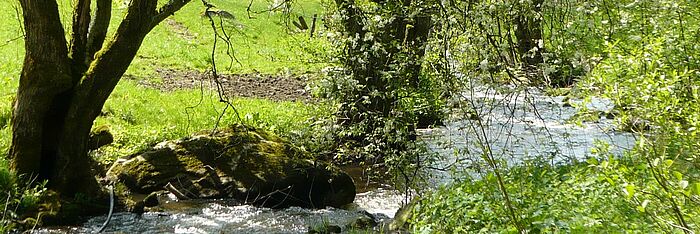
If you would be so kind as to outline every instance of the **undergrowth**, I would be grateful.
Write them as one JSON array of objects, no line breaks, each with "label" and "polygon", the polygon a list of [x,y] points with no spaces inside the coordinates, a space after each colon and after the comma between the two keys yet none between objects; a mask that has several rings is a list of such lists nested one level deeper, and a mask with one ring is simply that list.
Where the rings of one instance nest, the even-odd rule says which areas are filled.
[{"label": "undergrowth", "polygon": [[[547,2],[541,14],[547,26],[543,33],[550,34],[544,41],[545,58],[550,51],[554,53],[553,61],[545,61],[543,75],[556,74],[558,64],[567,64],[579,70],[564,70],[560,72],[575,74],[572,92],[588,100],[592,97],[601,97],[612,101],[615,105],[609,116],[616,120],[616,130],[633,132],[637,140],[635,147],[623,155],[609,155],[604,144],[592,150],[594,157],[568,165],[553,165],[546,163],[530,162],[510,168],[498,168],[476,177],[466,173],[454,183],[426,195],[414,209],[411,230],[426,233],[494,233],[539,232],[594,233],[692,233],[700,229],[700,139],[698,129],[700,122],[700,65],[697,38],[700,32],[697,22],[698,5],[696,1],[642,1]],[[495,70],[502,64],[493,64],[494,58],[488,56],[483,60],[474,59],[473,53],[465,53],[466,58],[457,57],[467,71]],[[502,1],[503,5],[486,3],[483,9],[473,7],[499,24],[498,10],[512,11],[513,7],[498,7],[515,5],[515,1]],[[601,115],[585,110],[576,117],[593,122]],[[458,46],[483,51],[477,42],[468,41]],[[489,24],[487,29],[503,29]],[[488,38],[493,35],[469,34]],[[499,38],[508,41],[510,36]],[[472,21],[481,24],[485,21]]]}]

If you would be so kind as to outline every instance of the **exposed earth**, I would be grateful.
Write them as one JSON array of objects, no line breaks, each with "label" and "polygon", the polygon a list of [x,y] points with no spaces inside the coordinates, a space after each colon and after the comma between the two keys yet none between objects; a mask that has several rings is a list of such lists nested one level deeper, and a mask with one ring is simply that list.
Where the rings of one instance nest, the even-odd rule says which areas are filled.
[{"label": "exposed earth", "polygon": [[228,97],[250,97],[263,98],[278,101],[308,101],[311,97],[307,90],[306,84],[307,78],[303,76],[284,77],[271,75],[259,74],[227,75],[220,75],[217,83],[213,76],[209,73],[204,73],[197,71],[181,71],[169,69],[162,69],[160,68],[155,71],[161,79],[139,79],[138,82],[141,85],[167,92],[176,90],[187,89],[203,89],[218,90],[216,83],[221,84],[221,88]]}]

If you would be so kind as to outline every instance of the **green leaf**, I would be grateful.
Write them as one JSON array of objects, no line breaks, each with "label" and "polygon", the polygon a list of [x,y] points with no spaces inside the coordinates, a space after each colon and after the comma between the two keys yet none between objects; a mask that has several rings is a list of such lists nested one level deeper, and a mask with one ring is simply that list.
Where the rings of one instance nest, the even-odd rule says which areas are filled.
[{"label": "green leaf", "polygon": [[626,186],[625,184],[624,190],[625,194],[626,194],[628,199],[633,197],[635,194],[636,190],[636,186],[632,184],[628,184]]},{"label": "green leaf", "polygon": [[694,194],[696,195],[700,195],[700,184],[699,182],[695,182],[697,183],[694,183],[692,189]]},{"label": "green leaf", "polygon": [[670,159],[666,159],[668,160],[664,160],[664,164],[665,168],[669,168],[673,165],[674,161]]},{"label": "green leaf", "polygon": [[596,158],[592,157],[591,157],[586,160],[589,165],[598,165],[598,160]]},{"label": "green leaf", "polygon": [[637,206],[636,209],[641,212],[645,212],[645,208],[646,208],[649,202],[649,200],[644,200],[641,205]]},{"label": "green leaf", "polygon": [[679,181],[681,181],[683,178],[683,174],[677,171],[673,171],[672,173],[675,178]]},{"label": "green leaf", "polygon": [[609,177],[605,177],[606,181],[610,184],[614,186],[615,185],[614,181],[610,178]]}]

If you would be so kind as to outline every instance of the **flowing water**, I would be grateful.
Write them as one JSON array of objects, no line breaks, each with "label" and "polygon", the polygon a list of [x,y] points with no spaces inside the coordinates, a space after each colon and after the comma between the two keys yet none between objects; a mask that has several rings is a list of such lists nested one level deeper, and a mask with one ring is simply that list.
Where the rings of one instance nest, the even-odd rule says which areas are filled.
[{"label": "flowing water", "polygon": [[[399,207],[403,198],[397,191],[385,188],[375,188],[370,191],[357,194],[355,204],[345,209],[328,208],[324,209],[307,209],[295,207],[284,209],[278,209],[260,208],[248,205],[241,205],[234,201],[221,200],[211,201],[187,201],[173,202],[163,205],[163,211],[157,212],[147,212],[141,215],[123,212],[114,214],[109,224],[104,232],[109,233],[305,233],[311,228],[323,225],[332,225],[344,228],[352,222],[366,215],[363,211],[367,211],[378,221],[388,221],[394,214]],[[95,233],[100,229],[107,217],[99,216],[89,220],[83,225],[79,227],[65,227],[49,228],[37,231],[37,233]]]},{"label": "flowing water", "polygon": [[[444,127],[422,131],[428,140],[430,149],[440,156],[435,167],[443,170],[434,171],[433,175],[442,184],[449,182],[455,172],[459,174],[470,174],[486,166],[485,158],[490,158],[504,166],[512,166],[527,160],[541,160],[554,164],[568,163],[584,160],[589,157],[606,157],[610,155],[619,155],[635,146],[635,137],[632,133],[615,131],[614,120],[605,114],[613,112],[614,105],[610,100],[594,97],[589,100],[575,100],[562,96],[548,96],[533,88],[518,90],[514,87],[503,86],[495,88],[480,85],[465,92],[454,101],[460,106],[454,114],[462,117],[448,123]],[[585,109],[599,116],[597,120],[588,122],[578,123],[572,119],[577,113],[578,109]],[[599,149],[595,154],[593,148]]]},{"label": "flowing water", "polygon": [[[465,92],[456,102],[462,103],[462,108],[454,112],[458,118],[437,129],[421,130],[422,139],[426,141],[430,149],[440,156],[433,167],[442,168],[431,173],[437,178],[432,185],[448,183],[454,174],[449,172],[458,172],[484,165],[483,156],[487,155],[506,165],[514,165],[525,160],[538,158],[553,163],[565,163],[596,155],[590,150],[600,141],[607,142],[609,152],[617,156],[634,145],[634,135],[627,133],[614,132],[612,120],[604,118],[594,122],[577,125],[568,123],[570,118],[576,114],[576,109],[568,106],[564,97],[550,97],[531,89],[517,91],[480,87]],[[116,213],[105,231],[114,233],[306,233],[310,227],[326,224],[345,228],[349,223],[365,215],[362,211],[367,211],[376,219],[385,221],[391,218],[404,200],[403,195],[387,186],[375,185],[360,189],[353,206],[347,209],[304,209],[295,207],[278,210],[242,205],[229,201],[200,201],[172,202],[160,212],[147,212],[142,215]],[[66,227],[39,230],[39,233],[71,232],[78,233],[98,231],[107,216],[99,216],[91,219],[79,227]],[[577,100],[567,102],[603,112],[609,112],[613,107],[610,101],[594,98],[587,103]],[[349,173],[356,174],[356,168]],[[463,113],[459,110],[469,110]]]}]

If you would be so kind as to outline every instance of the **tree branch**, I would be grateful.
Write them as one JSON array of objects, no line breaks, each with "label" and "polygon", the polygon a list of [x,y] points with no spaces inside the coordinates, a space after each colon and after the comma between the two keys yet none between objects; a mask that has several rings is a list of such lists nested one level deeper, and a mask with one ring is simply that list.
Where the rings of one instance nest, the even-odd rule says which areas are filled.
[{"label": "tree branch", "polygon": [[154,27],[171,15],[172,15],[183,7],[192,0],[170,0],[167,4],[163,5],[158,11],[156,15],[154,16],[152,21],[151,26]]},{"label": "tree branch", "polygon": [[73,15],[72,30],[70,54],[74,71],[74,82],[78,81],[82,74],[86,69],[86,65],[85,61],[86,53],[87,39],[91,16],[90,13],[90,0],[74,0],[75,5]]},{"label": "tree branch", "polygon": [[95,15],[90,24],[87,42],[86,55],[85,60],[85,64],[90,64],[94,58],[95,53],[102,48],[108,29],[111,17],[111,10],[112,0],[96,0],[96,11]]},{"label": "tree branch", "polygon": [[96,118],[105,102],[114,89],[136,55],[146,35],[160,22],[186,4],[190,0],[172,0],[156,12],[157,0],[132,0],[122,21],[117,29],[113,39],[94,55],[94,60],[80,82],[76,87],[75,99],[81,101],[76,101],[69,111],[66,119],[79,119],[86,118],[91,122]]},{"label": "tree branch", "polygon": [[[21,0],[21,4],[25,35],[25,63],[20,80],[20,87],[25,83],[36,83],[41,86],[45,85],[45,91],[52,93],[60,93],[70,88],[70,84],[69,79],[65,79],[70,73],[68,62],[68,50],[64,32],[59,16],[58,7],[56,1],[41,1]],[[31,76],[35,73],[40,73],[53,74],[50,76]],[[42,95],[49,95],[47,92]]]}]

